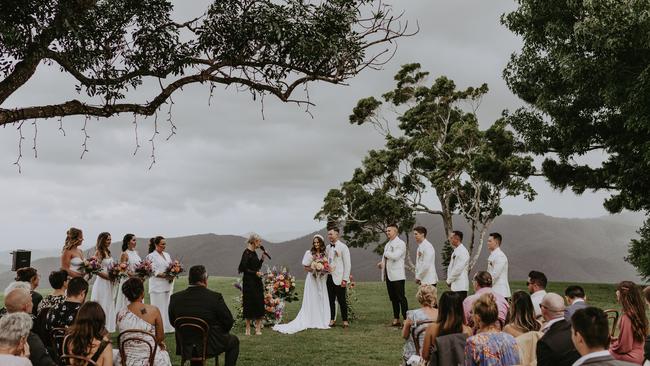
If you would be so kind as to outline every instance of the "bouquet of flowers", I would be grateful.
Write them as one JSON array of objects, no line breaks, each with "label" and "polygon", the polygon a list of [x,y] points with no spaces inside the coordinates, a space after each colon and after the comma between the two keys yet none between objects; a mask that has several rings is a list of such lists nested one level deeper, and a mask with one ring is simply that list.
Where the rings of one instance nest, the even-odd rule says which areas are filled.
[{"label": "bouquet of flowers", "polygon": [[128,277],[128,267],[127,263],[118,263],[110,266],[108,270],[108,275],[111,282],[118,282],[122,279]]},{"label": "bouquet of flowers", "polygon": [[173,260],[167,268],[164,273],[167,276],[174,278],[178,278],[183,271],[184,273],[184,268],[178,260]]},{"label": "bouquet of flowers", "polygon": [[154,272],[152,263],[148,260],[142,260],[135,266],[134,270],[135,274],[143,279],[153,276]]},{"label": "bouquet of flowers", "polygon": [[348,308],[348,318],[350,321],[358,319],[358,315],[355,310],[356,310],[358,301],[358,297],[356,293],[356,284],[352,275],[350,275],[350,280],[346,286],[347,290],[346,291],[346,301]]},{"label": "bouquet of flowers", "polygon": [[283,301],[278,298],[274,298],[273,295],[267,292],[264,297],[265,317],[265,321],[270,324],[277,324],[281,322],[284,311],[285,306]]},{"label": "bouquet of flowers", "polygon": [[281,299],[287,302],[290,302],[299,300],[296,290],[296,281],[294,276],[289,273],[288,268],[284,267],[280,270],[278,270],[274,267],[268,270],[263,276],[263,280],[266,292],[271,294],[273,298]]},{"label": "bouquet of flowers", "polygon": [[90,277],[99,273],[102,271],[102,267],[101,263],[97,257],[93,256],[89,258],[84,260],[82,264],[80,266],[80,270],[84,273],[88,275]]},{"label": "bouquet of flowers", "polygon": [[312,270],[313,277],[322,277],[330,272],[330,266],[327,257],[321,255],[317,255],[313,257],[312,262],[310,266]]}]

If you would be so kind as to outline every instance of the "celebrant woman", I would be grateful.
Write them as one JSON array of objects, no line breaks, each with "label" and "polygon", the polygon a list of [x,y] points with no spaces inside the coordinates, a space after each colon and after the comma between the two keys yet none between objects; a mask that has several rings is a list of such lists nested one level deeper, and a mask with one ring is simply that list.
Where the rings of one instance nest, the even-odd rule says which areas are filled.
[{"label": "celebrant woman", "polygon": [[251,335],[250,324],[253,319],[255,322],[255,335],[261,335],[262,321],[265,313],[264,302],[264,286],[261,278],[262,274],[260,271],[263,263],[263,256],[259,257],[256,251],[261,246],[262,241],[259,235],[255,234],[251,234],[246,242],[246,248],[243,253],[238,269],[238,273],[243,273],[242,290],[243,315],[246,327],[245,334]]}]

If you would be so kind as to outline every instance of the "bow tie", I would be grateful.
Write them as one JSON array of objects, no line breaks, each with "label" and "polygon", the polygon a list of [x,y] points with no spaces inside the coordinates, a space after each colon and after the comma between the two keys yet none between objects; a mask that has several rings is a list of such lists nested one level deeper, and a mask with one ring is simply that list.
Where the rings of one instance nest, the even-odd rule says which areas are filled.
[{"label": "bow tie", "polygon": [[330,247],[335,247],[335,244],[330,243]]}]

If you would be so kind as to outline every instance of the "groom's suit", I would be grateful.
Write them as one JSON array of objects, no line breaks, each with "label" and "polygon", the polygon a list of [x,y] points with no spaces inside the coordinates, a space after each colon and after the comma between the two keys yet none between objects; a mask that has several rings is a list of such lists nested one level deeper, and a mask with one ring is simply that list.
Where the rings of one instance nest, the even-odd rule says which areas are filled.
[{"label": "groom's suit", "polygon": [[346,288],[341,286],[342,281],[350,282],[350,270],[351,266],[350,253],[348,247],[338,239],[335,243],[328,246],[326,251],[331,268],[331,272],[327,277],[327,285],[330,307],[330,320],[335,320],[336,313],[335,300],[338,300],[341,312],[343,322],[348,320],[348,312],[346,298]]}]

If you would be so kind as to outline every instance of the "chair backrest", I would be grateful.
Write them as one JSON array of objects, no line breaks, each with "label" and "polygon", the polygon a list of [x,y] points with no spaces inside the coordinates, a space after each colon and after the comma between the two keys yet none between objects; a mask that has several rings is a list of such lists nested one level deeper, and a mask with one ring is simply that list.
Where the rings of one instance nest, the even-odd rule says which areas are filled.
[{"label": "chair backrest", "polygon": [[57,359],[62,355],[66,353],[63,347],[64,340],[66,335],[66,328],[54,328],[49,331],[48,342],[49,340],[51,349],[55,352],[55,359]]},{"label": "chair backrest", "polygon": [[459,365],[464,365],[465,354],[464,351],[467,335],[463,333],[456,333],[437,337],[431,353],[429,365],[436,366]]},{"label": "chair backrest", "polygon": [[[34,331],[44,342],[48,340],[49,335],[45,327],[46,321],[51,307],[43,307],[38,313],[34,321],[34,325],[33,327]],[[45,344],[46,346],[50,346],[49,344]]]},{"label": "chair backrest", "polygon": [[616,331],[616,327],[618,322],[619,317],[619,313],[617,310],[613,309],[608,309],[604,311],[607,316],[608,320],[609,321],[613,322],[611,324],[610,337],[614,337]]},{"label": "chair backrest", "polygon": [[[80,356],[63,354],[60,358],[63,363],[63,365],[68,366],[96,366],[97,364],[89,358]],[[79,362],[75,362],[75,360],[77,361]]]},{"label": "chair backrest", "polygon": [[[175,339],[181,355],[181,364],[190,359],[190,363],[199,362],[202,366],[206,360],[207,348],[207,343],[209,331],[209,325],[202,319],[194,317],[179,317],[174,321],[175,335]],[[198,346],[200,350],[196,356],[192,350]],[[201,344],[196,344],[197,339]],[[192,347],[189,349],[185,348],[187,347]]]},{"label": "chair backrest", "polygon": [[149,351],[148,362],[148,366],[153,366],[156,352],[158,346],[154,335],[148,332],[138,329],[130,329],[120,332],[117,339],[119,347],[120,358],[122,366],[127,366],[127,354],[126,352],[128,345],[132,343],[139,346],[140,345],[145,344]]},{"label": "chair backrest", "polygon": [[429,320],[421,321],[414,324],[411,328],[411,337],[413,341],[415,346],[416,354],[420,354],[420,350],[422,345],[421,338],[428,327],[434,321]]}]

